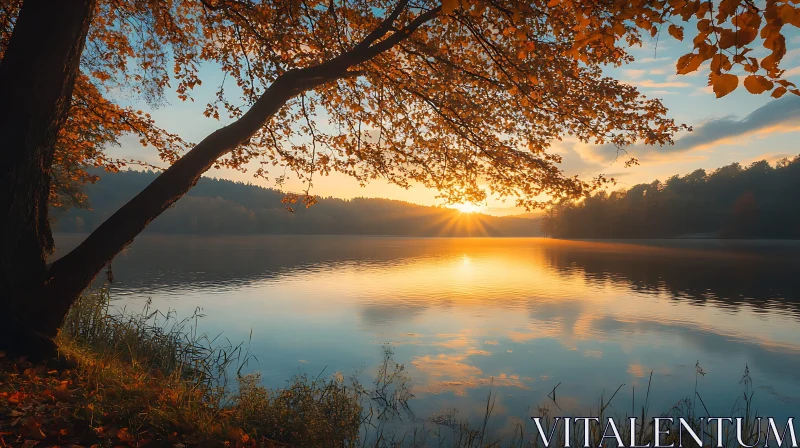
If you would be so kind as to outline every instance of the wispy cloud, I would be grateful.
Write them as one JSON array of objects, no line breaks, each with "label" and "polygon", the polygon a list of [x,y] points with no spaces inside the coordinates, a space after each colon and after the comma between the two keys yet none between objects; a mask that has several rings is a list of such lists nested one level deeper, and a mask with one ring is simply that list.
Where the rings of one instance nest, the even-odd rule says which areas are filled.
[{"label": "wispy cloud", "polygon": [[649,93],[651,93],[655,95],[670,95],[678,93],[678,92],[671,91],[667,90],[654,90]]},{"label": "wispy cloud", "polygon": [[799,56],[800,56],[800,48],[794,48],[789,50],[788,50],[782,59],[784,61],[789,61],[795,59]]},{"label": "wispy cloud", "polygon": [[659,82],[649,79],[645,79],[641,80],[624,81],[630,84],[638,87],[647,88],[658,88],[662,89],[671,87],[676,88],[693,87],[693,84],[685,82],[671,81]]},{"label": "wispy cloud", "polygon": [[632,79],[638,79],[646,73],[647,71],[643,69],[627,69],[625,70],[624,71],[625,75],[631,78]]},{"label": "wispy cloud", "polygon": [[637,58],[636,61],[638,63],[650,63],[667,61],[672,59],[673,58],[665,57],[646,57],[644,58]]},{"label": "wispy cloud", "polygon": [[689,95],[691,96],[700,96],[713,95],[713,88],[710,86],[707,86],[703,87],[699,87],[695,89],[696,90]]},{"label": "wispy cloud", "polygon": [[[795,131],[800,130],[800,97],[791,95],[778,100],[773,100],[741,119],[730,116],[709,120],[695,127],[692,133],[686,133],[675,141],[674,145],[655,146],[649,145],[636,145],[626,148],[629,154],[638,158],[657,158],[661,155],[683,153],[707,149],[714,146],[735,141],[751,136]],[[583,156],[595,162],[614,160],[618,156],[617,148],[612,145],[592,146],[586,146],[580,151]]]},{"label": "wispy cloud", "polygon": [[603,165],[586,157],[579,151],[584,144],[580,142],[574,137],[566,137],[560,142],[554,142],[551,151],[560,155],[562,159],[560,166],[568,175],[584,175],[597,172],[597,170],[602,169]]},{"label": "wispy cloud", "polygon": [[783,73],[782,77],[786,78],[787,77],[800,75],[800,66],[798,66],[787,70]]}]

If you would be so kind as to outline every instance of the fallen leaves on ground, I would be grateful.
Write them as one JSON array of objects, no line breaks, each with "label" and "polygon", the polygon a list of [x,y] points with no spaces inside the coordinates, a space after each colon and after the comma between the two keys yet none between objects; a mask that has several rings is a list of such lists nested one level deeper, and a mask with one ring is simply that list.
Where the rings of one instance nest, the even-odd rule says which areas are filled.
[{"label": "fallen leaves on ground", "polygon": [[[199,435],[198,430],[186,422],[174,421],[170,428],[165,427],[164,419],[157,421],[150,417],[149,412],[165,414],[181,395],[173,390],[158,390],[157,378],[149,375],[131,372],[126,381],[118,384],[106,384],[79,368],[52,369],[44,365],[35,365],[23,358],[12,359],[0,351],[0,447],[40,447],[63,446],[75,447],[126,446],[130,447],[169,446],[180,448],[195,446],[247,447],[252,446],[280,447],[284,445],[265,440],[258,441],[239,428],[222,429],[221,423],[214,423],[209,433],[219,435],[215,438]],[[222,420],[230,413],[223,410],[219,415]],[[133,407],[123,400],[138,400]]]}]

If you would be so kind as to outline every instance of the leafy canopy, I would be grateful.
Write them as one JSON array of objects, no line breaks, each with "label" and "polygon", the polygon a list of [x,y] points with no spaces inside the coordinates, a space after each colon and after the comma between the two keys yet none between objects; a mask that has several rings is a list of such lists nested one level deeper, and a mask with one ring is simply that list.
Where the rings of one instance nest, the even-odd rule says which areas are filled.
[{"label": "leafy canopy", "polygon": [[[314,176],[342,172],[364,183],[379,176],[405,188],[415,183],[440,190],[442,197],[451,202],[481,201],[488,193],[517,199],[518,206],[541,206],[540,197],[573,198],[584,194],[606,179],[589,182],[562,173],[559,155],[551,151],[551,143],[567,135],[592,143],[612,143],[622,147],[632,143],[667,144],[681,127],[668,117],[660,100],[646,98],[635,88],[603,75],[602,68],[632,61],[628,49],[665,29],[672,38],[683,41],[687,26],[698,30],[676,67],[677,74],[693,73],[707,62],[709,83],[718,96],[727,95],[741,83],[750,93],[799,94],[793,83],[781,78],[780,60],[786,53],[786,26],[800,26],[798,0],[535,0],[412,0],[99,0],[90,30],[67,124],[60,134],[52,176],[54,183],[52,199],[56,205],[81,201],[79,185],[94,179],[84,168],[99,165],[113,170],[131,161],[113,160],[103,150],[129,133],[156,149],[164,161],[174,162],[192,144],[161,128],[148,114],[119,104],[118,98],[143,99],[154,107],[163,103],[166,90],[173,89],[182,100],[193,101],[192,91],[202,83],[200,67],[217,67],[225,76],[214,101],[205,107],[206,117],[240,117],[278,76],[295,69],[318,65],[343,53],[359,51],[364,42],[397,41],[390,49],[371,55],[341,76],[294,97],[251,138],[217,162],[216,166],[243,169],[251,162],[259,164],[254,174],[267,177],[270,166],[292,171],[310,187]],[[0,53],[5,48],[22,1],[3,0],[0,15]]]}]

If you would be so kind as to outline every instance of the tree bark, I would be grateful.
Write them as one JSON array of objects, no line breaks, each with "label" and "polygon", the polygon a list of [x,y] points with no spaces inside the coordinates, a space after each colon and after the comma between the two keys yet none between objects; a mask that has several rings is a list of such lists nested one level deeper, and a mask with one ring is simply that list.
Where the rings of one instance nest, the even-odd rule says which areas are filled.
[{"label": "tree bark", "polygon": [[57,135],[66,118],[84,44],[96,0],[25,0],[22,6],[0,66],[0,144],[2,151],[0,162],[0,252],[0,346],[35,345],[37,338],[29,336],[40,333],[38,314],[29,304],[34,298],[24,293],[47,279],[46,258],[54,247],[49,224],[47,207],[50,188],[50,172]]}]

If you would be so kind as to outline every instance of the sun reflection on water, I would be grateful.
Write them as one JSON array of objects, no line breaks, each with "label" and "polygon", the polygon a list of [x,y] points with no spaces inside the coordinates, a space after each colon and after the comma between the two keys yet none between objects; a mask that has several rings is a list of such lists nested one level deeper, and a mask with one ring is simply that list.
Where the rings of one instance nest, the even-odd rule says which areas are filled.
[{"label": "sun reflection on water", "polygon": [[[762,394],[763,408],[786,409],[800,404],[800,290],[786,269],[798,271],[796,261],[778,262],[776,256],[749,251],[699,249],[695,246],[657,247],[623,243],[571,242],[537,239],[362,239],[337,238],[295,239],[289,249],[275,250],[273,239],[246,239],[234,250],[203,254],[202,247],[171,247],[171,252],[189,251],[196,266],[183,284],[152,286],[145,274],[159,269],[153,257],[136,258],[147,238],[115,262],[116,289],[126,293],[126,303],[150,296],[157,305],[168,297],[180,297],[169,306],[187,311],[203,305],[208,330],[223,331],[230,339],[253,330],[253,348],[265,379],[279,385],[299,366],[310,371],[328,366],[338,372],[372,360],[377,345],[389,343],[408,367],[416,397],[437,405],[452,404],[468,407],[485,398],[486,388],[503,391],[509,413],[519,416],[563,381],[564,403],[580,404],[617,384],[641,385],[654,370],[660,387],[653,399],[668,402],[684,395],[683,383],[692,382],[694,363],[699,359],[714,380],[708,384],[709,396],[722,396],[738,387],[739,368],[749,364],[755,377],[784,386],[788,398]],[[183,273],[161,271],[150,278],[173,279]],[[263,259],[261,253],[273,250],[275,258]],[[221,278],[246,272],[234,281]]]}]

